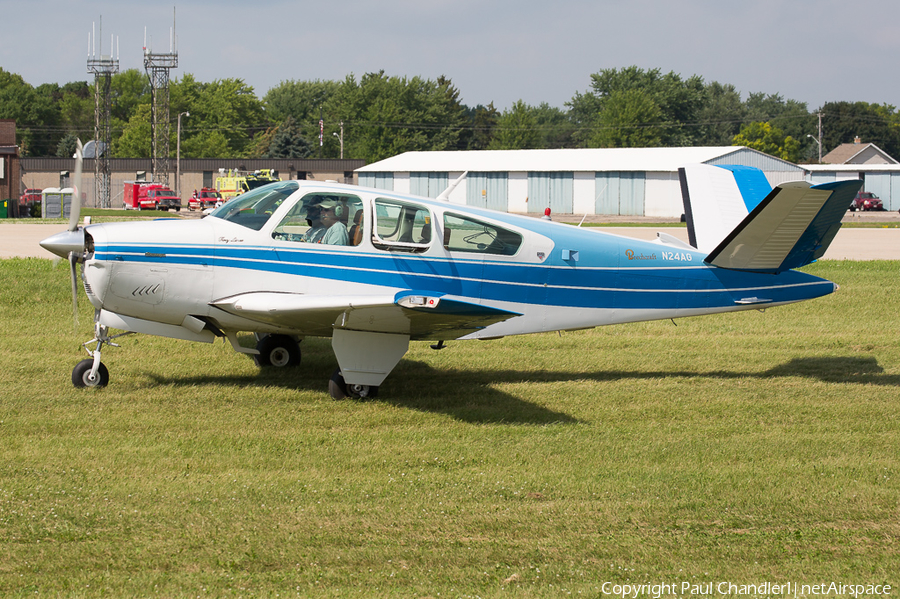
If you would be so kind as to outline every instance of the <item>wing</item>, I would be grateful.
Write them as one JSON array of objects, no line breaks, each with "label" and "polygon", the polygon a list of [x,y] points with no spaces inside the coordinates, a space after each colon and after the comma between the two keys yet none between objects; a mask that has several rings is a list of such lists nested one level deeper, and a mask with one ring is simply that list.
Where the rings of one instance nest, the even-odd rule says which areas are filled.
[{"label": "wing", "polygon": [[374,332],[406,334],[412,339],[453,339],[521,314],[466,301],[442,294],[430,294],[408,290],[392,295],[323,295],[266,292],[256,292],[241,294],[213,301],[211,305],[228,313],[255,321],[293,329],[305,335],[330,336],[335,328]]}]

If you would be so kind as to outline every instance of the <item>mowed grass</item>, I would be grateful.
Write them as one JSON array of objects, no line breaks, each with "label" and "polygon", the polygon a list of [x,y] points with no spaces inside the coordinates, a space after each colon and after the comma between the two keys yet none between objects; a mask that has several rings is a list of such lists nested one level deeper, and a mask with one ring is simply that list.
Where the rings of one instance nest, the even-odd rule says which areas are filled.
[{"label": "mowed grass", "polygon": [[106,390],[77,390],[70,383],[71,368],[87,355],[79,345],[92,336],[92,310],[81,292],[77,332],[73,331],[67,263],[17,259],[0,261],[0,384],[0,596],[263,596],[600,596],[603,583],[797,582],[900,583],[900,349],[896,303],[900,264],[893,262],[821,262],[805,269],[840,283],[840,292],[818,300],[769,310],[476,342],[452,342],[440,352],[416,341],[372,402],[331,401],[326,382],[336,365],[328,340],[306,339],[302,367],[289,371],[262,370],[223,343],[208,345],[131,335],[103,354],[112,379]]}]

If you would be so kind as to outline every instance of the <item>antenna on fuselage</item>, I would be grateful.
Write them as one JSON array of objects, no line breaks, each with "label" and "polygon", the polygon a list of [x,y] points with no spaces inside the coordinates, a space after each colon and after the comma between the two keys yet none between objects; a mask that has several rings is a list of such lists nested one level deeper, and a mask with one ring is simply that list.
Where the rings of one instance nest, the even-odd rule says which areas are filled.
[{"label": "antenna on fuselage", "polygon": [[[596,206],[597,201],[605,191],[609,184],[607,183],[596,196],[595,199],[595,203],[594,205]],[[578,226],[580,228],[587,216],[586,212]]]},{"label": "antenna on fuselage", "polygon": [[468,171],[465,171],[439,195],[436,199],[440,201],[449,201],[449,197],[453,190],[467,177]]}]

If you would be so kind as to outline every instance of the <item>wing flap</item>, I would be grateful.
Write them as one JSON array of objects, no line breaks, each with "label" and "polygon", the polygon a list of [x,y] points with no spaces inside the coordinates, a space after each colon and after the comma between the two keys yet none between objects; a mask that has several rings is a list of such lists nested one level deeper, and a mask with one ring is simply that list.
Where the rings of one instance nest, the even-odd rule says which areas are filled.
[{"label": "wing flap", "polygon": [[443,295],[424,292],[406,291],[391,295],[322,295],[267,292],[246,293],[213,301],[211,305],[231,314],[255,321],[295,330],[300,334],[330,336],[334,328],[389,333],[407,334],[412,339],[455,338],[516,316],[520,314]]}]

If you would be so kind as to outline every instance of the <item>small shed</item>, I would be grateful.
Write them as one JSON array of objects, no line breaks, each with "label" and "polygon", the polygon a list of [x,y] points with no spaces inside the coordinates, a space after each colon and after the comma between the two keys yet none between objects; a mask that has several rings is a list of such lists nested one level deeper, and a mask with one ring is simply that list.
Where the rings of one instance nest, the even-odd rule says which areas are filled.
[{"label": "small shed", "polygon": [[543,213],[548,206],[553,213],[618,215],[679,218],[683,212],[678,169],[687,164],[735,164],[760,168],[772,185],[787,181],[805,179],[806,171],[796,165],[743,146],[717,147],[586,149],[409,152],[356,169],[360,185],[435,198],[465,171],[468,177],[450,195],[450,202],[518,213]]},{"label": "small shed", "polygon": [[42,204],[41,208],[42,214],[42,218],[69,218],[71,211],[71,203],[74,192],[74,188],[47,188],[42,191]]}]

